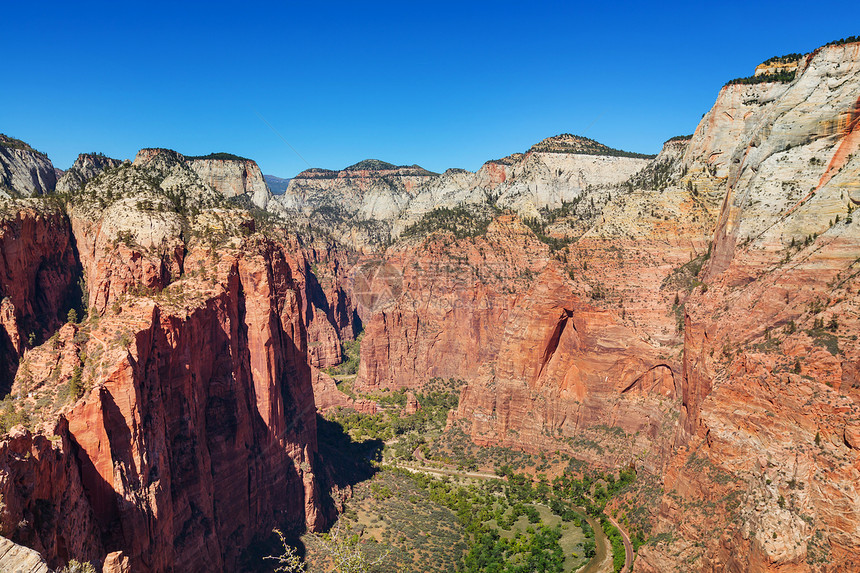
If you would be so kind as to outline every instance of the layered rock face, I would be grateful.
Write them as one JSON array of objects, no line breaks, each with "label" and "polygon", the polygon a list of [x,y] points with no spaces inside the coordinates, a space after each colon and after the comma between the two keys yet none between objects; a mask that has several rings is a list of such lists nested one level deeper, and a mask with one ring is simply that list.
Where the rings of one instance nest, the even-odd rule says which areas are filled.
[{"label": "layered rock face", "polygon": [[[48,311],[55,318],[58,294],[77,276],[57,276],[55,266],[72,274],[78,262],[70,245],[78,242],[88,289],[90,317],[83,325],[66,324],[48,342],[26,352],[11,391],[32,428],[41,427],[39,436],[18,428],[0,444],[0,483],[4,504],[0,517],[0,534],[39,551],[53,567],[73,558],[105,564],[106,570],[161,571],[179,570],[236,570],[241,553],[257,535],[266,535],[274,526],[319,529],[327,519],[316,468],[316,411],[312,383],[320,368],[341,362],[340,339],[354,336],[355,316],[348,294],[343,291],[345,257],[327,243],[306,244],[280,231],[275,242],[253,234],[254,222],[245,211],[207,210],[193,220],[190,245],[180,239],[182,212],[156,208],[174,190],[138,188],[138,195],[124,194],[118,180],[135,189],[137,172],[129,167],[85,189],[69,219],[60,211],[45,213],[16,205],[4,221],[2,243],[10,284],[4,284],[4,326],[20,340],[21,325]],[[164,158],[164,180],[184,174]],[[205,229],[221,224],[222,239],[207,238]],[[112,204],[102,209],[98,200],[110,191]],[[37,293],[26,290],[39,280]]]},{"label": "layered rock face", "polygon": [[[858,569],[858,453],[853,432],[858,423],[855,260],[860,256],[857,225],[849,213],[859,190],[857,86],[860,81],[860,44],[825,47],[802,59],[795,82],[773,86],[724,88],[711,115],[700,126],[692,141],[717,141],[711,118],[744,112],[744,125],[719,144],[727,190],[706,275],[707,291],[697,289],[686,306],[682,430],[684,447],[680,449],[664,479],[666,491],[658,531],[673,534],[673,542],[644,549],[636,566],[643,571],[664,571],[687,558],[697,561],[701,570],[822,571]],[[750,96],[773,98],[750,110],[739,110]]]},{"label": "layered rock face", "polygon": [[70,299],[77,279],[77,262],[68,219],[60,209],[46,205],[42,201],[21,200],[2,204],[0,224],[0,297],[0,393],[8,393],[17,368],[18,361],[27,349],[46,340],[66,318],[62,312],[72,306]]},{"label": "layered rock face", "polygon": [[192,158],[188,160],[188,164],[207,185],[225,197],[248,196],[252,204],[261,209],[265,209],[272,198],[271,194],[258,165],[252,160],[242,159]]},{"label": "layered rock face", "polygon": [[[142,150],[133,164],[107,170],[77,191],[67,213],[13,204],[0,227],[2,265],[4,354],[22,360],[11,389],[42,434],[15,429],[0,445],[1,534],[40,551],[53,566],[72,556],[145,571],[235,569],[241,548],[275,524],[319,526],[325,519],[316,453],[315,411],[338,406],[373,413],[375,403],[351,401],[320,369],[342,361],[340,342],[365,328],[356,388],[419,388],[432,377],[465,379],[459,407],[448,419],[478,444],[570,453],[596,468],[633,467],[662,481],[664,494],[652,514],[654,539],[639,551],[634,571],[839,571],[860,569],[860,408],[860,348],[858,344],[860,236],[852,212],[860,202],[860,43],[825,47],[796,61],[794,81],[728,84],[691,136],[670,140],[654,160],[620,155],[582,138],[565,135],[543,141],[525,153],[486,163],[476,174],[452,169],[441,175],[369,160],[340,172],[309,170],[291,182],[284,199],[298,226],[313,220],[364,253],[349,256],[329,242],[301,240],[279,229],[263,239],[252,216],[225,201],[225,195],[250,196],[247,165],[222,166],[217,158],[189,159],[168,150]],[[45,323],[31,345],[22,342],[30,325],[61,313],[59,293],[77,278],[60,270],[81,261],[92,319],[81,325]],[[437,208],[506,213],[465,233],[461,228],[406,235],[383,252],[374,249]],[[75,380],[81,398],[67,396]]]},{"label": "layered rock face", "polygon": [[[417,387],[429,376],[456,376],[468,381],[456,415],[477,443],[502,444],[530,449],[564,449],[594,463],[616,466],[630,462],[665,479],[654,543],[642,549],[635,570],[774,571],[827,571],[858,569],[858,439],[856,318],[858,234],[851,212],[858,203],[858,99],[860,44],[824,47],[800,60],[795,81],[727,85],[691,137],[668,142],[657,159],[616,188],[584,234],[563,217],[545,228],[552,237],[575,240],[554,253],[557,263],[529,252],[514,240],[492,242],[500,221],[477,239],[428,239],[422,244],[388,249],[384,260],[402,274],[402,285],[367,314],[359,381],[367,387]],[[502,261],[515,277],[540,260],[530,281],[481,277],[480,267],[490,260]],[[428,260],[440,272],[427,274]]]},{"label": "layered rock face", "polygon": [[[480,203],[491,200],[501,208],[510,209],[525,217],[539,217],[541,209],[558,207],[581,197],[588,188],[614,186],[624,182],[647,165],[649,160],[639,157],[628,157],[596,154],[600,149],[593,150],[561,145],[567,136],[559,136],[545,141],[529,152],[486,163],[476,172],[449,171],[426,185],[409,204],[393,226],[395,235],[432,210],[441,207],[452,208],[463,204]],[[552,145],[558,139],[559,146]]]},{"label": "layered rock face", "polygon": [[[562,449],[601,464],[628,463],[638,455],[646,468],[657,473],[668,456],[675,429],[680,363],[646,344],[630,329],[621,324],[617,314],[574,292],[574,284],[561,265],[549,256],[548,250],[515,216],[497,218],[484,237],[458,241],[442,234],[402,250],[389,249],[386,259],[387,276],[370,285],[369,291],[382,294],[365,309],[365,329],[357,388],[381,387],[418,388],[432,377],[464,379],[469,383],[463,393],[456,419],[464,423],[475,443],[530,449]],[[609,459],[599,446],[590,452],[581,447],[586,443],[613,444],[616,454]],[[375,267],[358,265],[359,273]]]},{"label": "layered rock face", "polygon": [[57,183],[57,175],[53,166],[47,156],[37,151],[22,141],[0,134],[0,198],[9,196],[26,197],[45,194],[54,190]]}]

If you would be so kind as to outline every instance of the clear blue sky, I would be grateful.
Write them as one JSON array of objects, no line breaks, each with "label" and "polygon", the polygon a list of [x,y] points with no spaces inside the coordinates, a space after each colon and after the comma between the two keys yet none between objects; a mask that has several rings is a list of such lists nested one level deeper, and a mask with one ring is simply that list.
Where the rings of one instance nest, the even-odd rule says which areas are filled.
[{"label": "clear blue sky", "polygon": [[453,166],[475,170],[486,160],[521,151],[545,137],[566,132],[586,135],[614,147],[655,154],[665,138],[692,131],[727,79],[751,74],[756,64],[773,55],[809,51],[826,42],[860,32],[853,2],[731,2],[656,4],[587,2],[382,2],[183,2],[8,2],[3,7],[3,84],[0,90],[0,131],[22,139],[48,154],[56,166],[67,169],[79,152],[99,151],[118,158],[132,158],[139,147],[170,147],[188,155],[224,151],[254,158],[266,173],[290,177],[308,166],[271,130],[262,117],[314,167],[341,168],[367,157],[399,164],[418,163],[437,172]]}]

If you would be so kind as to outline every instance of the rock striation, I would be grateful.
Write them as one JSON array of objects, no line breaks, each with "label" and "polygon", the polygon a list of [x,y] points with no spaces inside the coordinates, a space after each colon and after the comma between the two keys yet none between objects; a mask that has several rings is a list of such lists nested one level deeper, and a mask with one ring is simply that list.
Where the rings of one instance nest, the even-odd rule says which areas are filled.
[{"label": "rock striation", "polygon": [[[740,569],[785,571],[852,570],[858,567],[856,479],[858,458],[850,435],[857,422],[856,342],[854,266],[858,256],[858,231],[850,213],[860,178],[860,164],[857,160],[857,88],[860,70],[860,43],[824,47],[801,59],[794,82],[757,88],[758,97],[772,98],[744,113],[744,126],[720,145],[725,162],[726,193],[713,243],[713,254],[703,275],[709,290],[695,292],[685,311],[683,443],[665,476],[666,489],[657,530],[679,535],[673,542],[644,550],[638,562],[642,571],[658,571],[697,554],[702,570]],[[743,88],[729,86],[720,93],[713,116],[743,104],[735,92]],[[693,141],[713,140],[707,116]]]},{"label": "rock striation", "polygon": [[0,134],[0,198],[12,196],[17,197],[28,197],[45,194],[53,191],[57,183],[57,175],[52,164],[46,155],[35,150],[27,144],[19,140]]},{"label": "rock striation", "polygon": [[39,554],[31,549],[18,545],[5,538],[0,537],[0,569],[12,573],[51,573],[44,561]]},{"label": "rock striation", "polygon": [[[235,570],[246,546],[276,525],[297,530],[323,527],[329,512],[316,470],[316,411],[312,381],[321,368],[341,361],[340,339],[354,336],[354,314],[348,295],[342,290],[344,257],[328,243],[307,243],[281,232],[275,241],[254,233],[254,221],[245,210],[214,208],[189,221],[186,212],[165,207],[187,172],[172,153],[158,151],[136,166],[128,165],[89,182],[66,213],[25,207],[26,201],[4,205],[2,244],[9,284],[4,283],[4,333],[20,345],[20,331],[47,311],[51,316],[35,348],[10,345],[9,352],[22,357],[11,389],[16,415],[29,429],[18,426],[0,444],[0,490],[4,502],[0,533],[39,552],[55,568],[72,558],[132,571]],[[89,320],[59,328],[57,304],[69,284],[77,284],[76,268],[83,268]],[[191,177],[188,196],[204,205],[207,191]],[[220,222],[225,236],[214,243],[204,230]],[[153,172],[172,184],[161,187]],[[189,243],[181,235],[190,223]]]},{"label": "rock striation", "polygon": [[[656,541],[641,549],[635,571],[697,570],[813,571],[852,570],[858,567],[857,506],[858,351],[856,337],[858,234],[852,214],[858,200],[858,99],[860,43],[822,47],[798,61],[795,80],[726,85],[691,137],[668,141],[658,158],[613,189],[582,233],[563,214],[540,230],[553,252],[537,257],[522,246],[535,239],[492,241],[507,223],[497,220],[482,237],[464,238],[434,234],[418,243],[388,248],[384,259],[402,275],[402,289],[366,314],[359,386],[418,388],[429,376],[454,376],[467,380],[455,418],[477,443],[570,452],[594,464],[628,465],[662,477],[665,494],[654,512]],[[485,253],[523,281],[480,271],[490,261]],[[533,276],[521,272],[538,260]]]}]

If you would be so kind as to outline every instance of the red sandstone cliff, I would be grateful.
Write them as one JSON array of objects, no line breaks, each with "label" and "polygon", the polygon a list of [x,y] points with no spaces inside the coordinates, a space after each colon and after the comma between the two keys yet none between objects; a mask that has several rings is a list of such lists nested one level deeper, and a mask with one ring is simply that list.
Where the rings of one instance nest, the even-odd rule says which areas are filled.
[{"label": "red sandstone cliff", "polygon": [[68,219],[61,210],[38,200],[21,200],[0,205],[0,279],[0,393],[8,393],[19,359],[26,349],[43,342],[66,318],[62,314],[75,282],[76,268],[75,248],[71,239]]},{"label": "red sandstone cliff", "polygon": [[[327,520],[316,469],[316,410],[312,385],[316,367],[340,362],[340,337],[353,335],[353,309],[341,286],[343,257],[326,245],[306,246],[284,233],[275,242],[253,235],[234,248],[177,245],[167,252],[132,241],[117,242],[116,226],[109,213],[96,221],[74,217],[71,226],[63,214],[22,210],[4,221],[5,261],[20,280],[3,285],[11,333],[19,340],[20,322],[33,321],[46,307],[55,318],[58,295],[71,281],[75,265],[70,243],[77,239],[89,286],[92,314],[83,324],[63,326],[48,342],[24,354],[12,393],[18,397],[17,412],[28,411],[30,427],[41,426],[51,439],[18,430],[1,443],[2,535],[38,550],[55,566],[71,558],[100,562],[111,552],[111,563],[126,562],[135,571],[234,570],[243,548],[275,526],[318,529]],[[80,399],[67,398],[73,378],[84,391]],[[37,279],[42,281],[36,294],[27,288]],[[56,265],[69,275],[56,275]],[[43,322],[56,328],[59,320]]]}]

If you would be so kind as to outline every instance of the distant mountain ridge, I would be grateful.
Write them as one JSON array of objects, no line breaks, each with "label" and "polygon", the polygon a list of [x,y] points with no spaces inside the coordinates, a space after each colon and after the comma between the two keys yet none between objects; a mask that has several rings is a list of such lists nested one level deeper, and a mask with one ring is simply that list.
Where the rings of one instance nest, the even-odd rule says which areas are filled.
[{"label": "distant mountain ridge", "polygon": [[564,153],[596,155],[605,155],[617,157],[626,157],[650,159],[656,156],[652,154],[645,154],[612,148],[587,137],[566,133],[547,138],[529,148],[530,152]]},{"label": "distant mountain ridge", "polygon": [[438,209],[465,209],[483,218],[498,209],[510,209],[527,218],[539,218],[541,209],[559,207],[565,202],[578,200],[587,189],[619,184],[646,166],[653,156],[618,150],[582,136],[562,134],[547,138],[531,147],[526,153],[517,152],[500,159],[488,160],[476,173],[454,167],[439,175],[418,165],[396,165],[377,159],[366,159],[340,170],[309,168],[293,178],[279,199],[286,209],[326,230],[345,243],[358,247],[384,244]]},{"label": "distant mountain ridge", "polygon": [[274,195],[283,195],[287,188],[292,178],[283,178],[272,175],[268,175],[264,174],[263,176],[269,188]]}]

